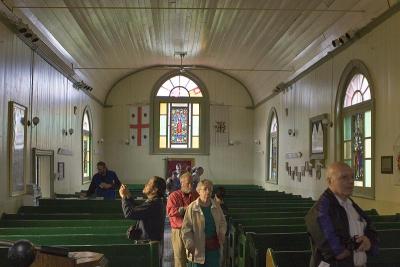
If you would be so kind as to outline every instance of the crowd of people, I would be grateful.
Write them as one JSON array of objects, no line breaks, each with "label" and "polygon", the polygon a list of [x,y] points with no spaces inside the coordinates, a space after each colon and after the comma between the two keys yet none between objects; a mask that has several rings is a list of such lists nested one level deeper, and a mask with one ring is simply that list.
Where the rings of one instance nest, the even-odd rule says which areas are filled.
[{"label": "crowd of people", "polygon": [[[224,259],[223,249],[227,227],[225,216],[227,208],[224,202],[225,189],[221,187],[214,190],[212,181],[200,178],[204,171],[202,167],[190,168],[182,172],[182,166],[178,163],[175,169],[167,180],[156,176],[149,179],[143,190],[146,200],[141,205],[135,205],[134,200],[126,185],[121,184],[115,172],[108,170],[104,162],[99,162],[97,166],[98,172],[93,178],[86,195],[94,194],[109,199],[115,198],[115,190],[119,188],[123,212],[126,218],[134,219],[138,223],[128,230],[128,238],[138,241],[143,240],[149,240],[160,241],[160,262],[162,262],[162,249],[165,219],[167,215],[171,226],[171,238],[175,267],[186,267],[188,262],[193,266],[217,267],[222,266]],[[312,256],[310,262],[310,267],[323,267],[327,266],[348,267],[365,267],[367,263],[367,254],[376,255],[378,250],[378,238],[377,233],[371,221],[366,214],[350,197],[354,188],[354,172],[346,163],[335,162],[328,166],[326,173],[328,187],[305,216],[305,220],[311,243]]]},{"label": "crowd of people", "polygon": [[136,205],[128,187],[120,182],[115,172],[108,170],[104,162],[98,162],[97,167],[98,172],[94,175],[88,190],[83,196],[103,197],[105,199],[115,199],[115,191],[119,191],[122,203],[122,210],[125,217],[137,221],[135,225],[129,228],[127,234],[128,238],[136,241],[146,240],[159,241],[160,247],[160,261],[162,261],[165,216],[168,216],[171,227],[171,240],[174,257],[174,267],[186,267],[188,262],[192,262],[192,266],[219,267],[222,261],[223,249],[227,227],[224,212],[225,208],[223,200],[224,189],[216,189],[219,193],[212,200],[213,184],[209,179],[199,180],[204,171],[202,167],[187,168],[183,171],[182,166],[178,163],[168,179],[155,176],[149,179],[142,192],[146,199],[142,204]]}]

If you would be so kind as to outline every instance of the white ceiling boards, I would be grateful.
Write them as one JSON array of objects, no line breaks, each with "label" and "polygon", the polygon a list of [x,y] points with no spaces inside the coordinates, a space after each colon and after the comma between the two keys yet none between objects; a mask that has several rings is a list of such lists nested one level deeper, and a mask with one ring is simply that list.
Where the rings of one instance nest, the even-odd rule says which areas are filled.
[{"label": "white ceiling boards", "polygon": [[94,89],[91,93],[102,101],[115,82],[127,74],[150,66],[167,67],[171,65],[180,65],[180,57],[175,55],[175,51],[182,51],[187,53],[184,60],[185,65],[214,68],[225,72],[239,80],[248,88],[256,104],[270,95],[278,84],[286,81],[300,70],[333,49],[332,41],[346,33],[359,29],[389,8],[392,1],[380,0],[232,0],[102,0],[98,1],[90,0],[7,0],[14,14],[29,22],[41,38],[69,63],[83,80]]}]

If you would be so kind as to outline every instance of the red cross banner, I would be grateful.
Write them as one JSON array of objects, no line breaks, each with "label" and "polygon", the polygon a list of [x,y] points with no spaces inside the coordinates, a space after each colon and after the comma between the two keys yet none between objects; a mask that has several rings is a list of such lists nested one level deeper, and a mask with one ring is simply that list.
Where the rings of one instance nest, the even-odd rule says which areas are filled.
[{"label": "red cross banner", "polygon": [[140,146],[148,144],[149,140],[149,119],[150,115],[149,110],[149,105],[145,106],[131,106],[129,109],[129,122],[130,144]]}]

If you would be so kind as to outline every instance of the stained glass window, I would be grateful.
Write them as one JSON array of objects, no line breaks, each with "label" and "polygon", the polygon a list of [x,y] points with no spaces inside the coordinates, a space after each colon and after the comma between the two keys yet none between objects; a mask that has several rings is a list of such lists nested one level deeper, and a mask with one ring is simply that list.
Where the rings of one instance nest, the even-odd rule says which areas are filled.
[{"label": "stained glass window", "polygon": [[347,87],[344,96],[343,108],[342,155],[344,162],[351,166],[354,170],[354,184],[357,190],[363,190],[370,189],[372,186],[373,175],[372,171],[373,167],[372,129],[372,102],[370,86],[366,77],[361,74],[356,74],[351,79]]},{"label": "stained glass window", "polygon": [[353,134],[353,160],[354,172],[355,186],[363,186],[364,170],[364,144],[363,140],[364,138],[363,129],[364,113],[357,113],[352,116],[352,122],[353,128],[352,130]]},{"label": "stained glass window", "polygon": [[187,77],[182,75],[178,75],[173,77],[172,77],[162,84],[161,88],[157,91],[157,96],[182,97],[201,97],[203,96],[201,91],[198,85]]},{"label": "stained glass window", "polygon": [[269,138],[268,159],[268,169],[267,180],[273,182],[277,182],[278,170],[278,123],[276,113],[274,110],[271,119],[269,131]]},{"label": "stained glass window", "polygon": [[176,75],[161,83],[160,87],[156,93],[156,100],[159,114],[158,125],[159,130],[155,134],[157,135],[155,142],[159,151],[162,152],[174,149],[183,150],[199,150],[204,145],[201,136],[202,130],[202,116],[204,116],[204,98],[203,93],[199,86],[194,81],[183,75]]},{"label": "stained glass window", "polygon": [[89,181],[90,181],[92,172],[91,168],[92,164],[91,165],[92,159],[92,141],[91,124],[89,110],[90,109],[86,108],[83,114],[82,127],[82,170],[83,174],[82,177],[82,181],[83,183]]},{"label": "stained glass window", "polygon": [[346,91],[345,99],[344,103],[344,107],[347,107],[358,104],[362,102],[367,101],[371,99],[371,94],[369,85],[368,81],[364,75],[360,74],[355,74],[357,75],[354,75],[350,82]]}]

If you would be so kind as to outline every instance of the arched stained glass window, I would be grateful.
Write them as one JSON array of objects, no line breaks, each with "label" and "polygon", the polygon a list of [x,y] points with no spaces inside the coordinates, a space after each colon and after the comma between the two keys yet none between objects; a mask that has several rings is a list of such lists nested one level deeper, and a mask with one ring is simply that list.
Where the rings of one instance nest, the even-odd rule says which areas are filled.
[{"label": "arched stained glass window", "polygon": [[277,184],[278,178],[278,162],[279,142],[278,120],[277,115],[275,109],[272,109],[270,117],[269,129],[267,139],[268,137],[267,148],[267,170],[266,181]]},{"label": "arched stained glass window", "polygon": [[92,174],[92,130],[90,111],[88,107],[84,110],[82,121],[82,183],[84,183],[90,181]]},{"label": "arched stained glass window", "polygon": [[157,96],[166,97],[164,96],[171,97],[201,97],[203,96],[201,90],[197,84],[193,81],[187,77],[182,75],[178,75],[169,79],[162,84],[157,93]]},{"label": "arched stained glass window", "polygon": [[367,101],[371,99],[371,94],[368,81],[364,75],[360,74],[355,74],[357,75],[354,75],[349,84],[347,88],[345,97],[344,106],[345,108],[354,105],[358,104],[362,102]]},{"label": "arched stained glass window", "polygon": [[342,80],[349,82],[341,82],[343,91],[341,105],[341,118],[342,122],[341,129],[341,156],[342,160],[354,169],[354,183],[355,187],[354,194],[362,196],[374,198],[374,155],[373,140],[374,136],[373,131],[373,104],[369,77],[366,67],[361,63],[356,60],[356,63],[347,68],[342,76]]},{"label": "arched stained glass window", "polygon": [[153,152],[158,153],[203,153],[207,150],[206,137],[207,126],[206,119],[208,112],[206,105],[207,99],[204,94],[204,90],[194,80],[187,76],[180,74],[175,75],[160,83],[161,84],[157,89],[153,103],[154,116],[153,143]]}]

